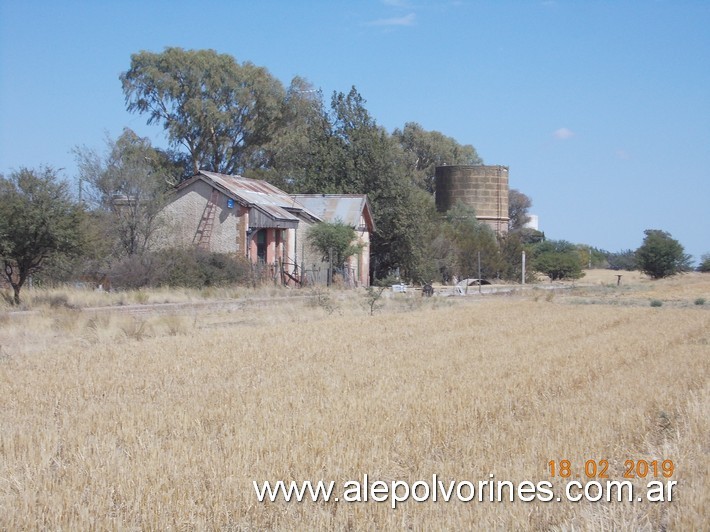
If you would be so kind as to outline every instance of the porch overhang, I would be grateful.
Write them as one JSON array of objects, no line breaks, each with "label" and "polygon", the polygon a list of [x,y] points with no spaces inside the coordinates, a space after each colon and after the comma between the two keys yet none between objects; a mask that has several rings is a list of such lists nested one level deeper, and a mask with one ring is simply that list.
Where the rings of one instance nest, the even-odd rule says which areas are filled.
[{"label": "porch overhang", "polygon": [[249,225],[250,229],[270,228],[293,229],[297,228],[300,219],[294,216],[284,209],[270,205],[253,205],[249,210]]}]

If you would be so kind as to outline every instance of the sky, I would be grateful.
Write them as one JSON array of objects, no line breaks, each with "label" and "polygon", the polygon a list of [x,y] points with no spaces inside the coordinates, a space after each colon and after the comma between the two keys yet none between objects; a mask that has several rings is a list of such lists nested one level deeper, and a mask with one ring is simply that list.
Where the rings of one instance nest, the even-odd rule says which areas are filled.
[{"label": "sky", "polygon": [[294,76],[304,77],[327,96],[356,87],[376,121],[390,132],[410,121],[475,147],[485,164],[509,166],[510,185],[529,196],[545,236],[614,251],[638,248],[647,229],[663,229],[679,241],[696,260],[710,249],[710,1],[440,0],[246,0],[218,1],[0,0],[0,173],[7,175],[23,167],[54,166],[66,179],[75,180],[77,169],[72,149],[80,145],[103,151],[106,137],[116,138],[126,126],[161,148],[168,145],[160,125],[147,126],[145,116],[128,113],[118,76],[130,67],[131,54],[143,51],[160,52],[170,45],[190,49],[213,49],[266,68],[287,87]]}]

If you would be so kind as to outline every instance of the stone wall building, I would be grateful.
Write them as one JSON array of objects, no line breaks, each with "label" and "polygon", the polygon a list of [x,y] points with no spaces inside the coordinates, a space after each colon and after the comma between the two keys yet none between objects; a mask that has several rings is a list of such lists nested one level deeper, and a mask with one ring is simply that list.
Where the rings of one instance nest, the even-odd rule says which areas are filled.
[{"label": "stone wall building", "polygon": [[[274,276],[280,274],[285,282],[301,283],[304,275],[303,267],[324,271],[322,259],[308,247],[307,236],[308,228],[317,223],[339,219],[355,228],[364,246],[359,256],[351,259],[349,270],[354,273],[353,284],[367,286],[369,282],[369,234],[375,228],[366,195],[291,195],[265,181],[204,171],[198,174],[180,184],[169,199],[162,212],[161,227],[155,239],[159,247],[198,247],[209,251],[246,257],[252,263],[265,265]],[[322,276],[309,280],[322,281]]]},{"label": "stone wall building", "polygon": [[161,246],[195,246],[209,251],[221,253],[233,253],[246,257],[253,263],[273,266],[282,265],[288,274],[294,274],[296,269],[295,252],[297,245],[297,229],[300,223],[308,224],[319,222],[320,218],[310,212],[285,192],[264,181],[203,171],[197,174],[179,185],[163,209],[161,233],[159,237]]}]

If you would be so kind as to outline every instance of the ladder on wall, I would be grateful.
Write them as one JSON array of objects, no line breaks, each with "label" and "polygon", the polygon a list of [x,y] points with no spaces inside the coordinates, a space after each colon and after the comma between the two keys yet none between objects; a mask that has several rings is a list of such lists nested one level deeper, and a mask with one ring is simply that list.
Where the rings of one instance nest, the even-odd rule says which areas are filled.
[{"label": "ladder on wall", "polygon": [[210,242],[216,209],[216,203],[218,202],[220,193],[217,189],[213,188],[212,191],[211,196],[206,206],[201,219],[198,225],[197,231],[195,235],[195,240],[198,248],[206,250],[210,250]]}]

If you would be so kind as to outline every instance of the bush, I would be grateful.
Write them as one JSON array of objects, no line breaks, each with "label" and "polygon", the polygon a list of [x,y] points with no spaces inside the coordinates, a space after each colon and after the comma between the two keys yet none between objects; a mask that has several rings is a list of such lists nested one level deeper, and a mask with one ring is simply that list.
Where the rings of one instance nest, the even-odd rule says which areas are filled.
[{"label": "bush", "polygon": [[192,288],[199,288],[232,284],[247,284],[251,278],[251,266],[245,258],[225,254],[213,253],[193,248],[176,248],[163,250],[130,257],[111,267],[110,276],[114,287],[128,289],[165,286]]},{"label": "bush", "polygon": [[638,269],[636,254],[633,250],[623,250],[618,252],[608,253],[607,256],[608,268],[614,270],[618,270],[633,271]]},{"label": "bush", "polygon": [[582,265],[578,251],[573,244],[565,241],[557,241],[549,240],[539,244],[532,248],[532,265],[533,269],[548,276],[552,281],[564,279],[577,279],[583,277]]},{"label": "bush", "polygon": [[695,299],[694,304],[700,306],[704,305],[706,301],[704,298],[700,297],[700,298]]},{"label": "bush", "polygon": [[697,269],[699,272],[710,273],[710,253],[706,254],[704,254],[701,258],[701,262]]},{"label": "bush", "polygon": [[690,256],[685,254],[683,246],[668,233],[660,230],[646,230],[643,244],[636,252],[636,256],[639,267],[644,273],[655,279],[671,276],[690,269]]},{"label": "bush", "polygon": [[356,244],[357,234],[353,228],[338,220],[334,222],[325,222],[313,225],[308,231],[307,238],[310,244],[321,253],[322,259],[324,261],[332,260],[335,267],[342,264],[351,256],[359,252],[362,246]]},{"label": "bush", "polygon": [[661,300],[653,299],[655,300],[651,300],[650,305],[652,307],[660,307],[664,304],[663,303]]}]

